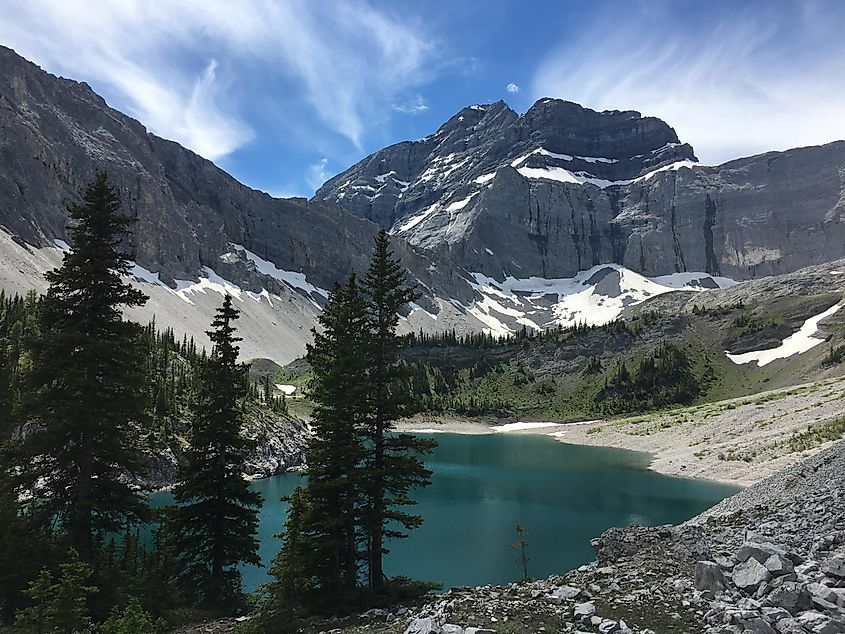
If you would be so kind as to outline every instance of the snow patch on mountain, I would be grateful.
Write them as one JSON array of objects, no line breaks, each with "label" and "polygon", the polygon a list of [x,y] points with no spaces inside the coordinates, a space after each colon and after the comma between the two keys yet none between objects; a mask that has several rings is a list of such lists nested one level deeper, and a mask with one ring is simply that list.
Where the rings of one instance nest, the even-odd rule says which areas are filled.
[{"label": "snow patch on mountain", "polygon": [[465,198],[450,204],[446,207],[446,212],[452,212],[457,211],[463,208],[470,202],[477,192],[474,192]]},{"label": "snow patch on mountain", "polygon": [[824,338],[815,337],[820,322],[836,313],[843,307],[845,303],[838,303],[821,313],[806,320],[798,331],[783,340],[778,347],[739,354],[731,354],[726,352],[728,359],[737,364],[756,363],[758,367],[762,367],[778,359],[783,359],[806,352],[824,342]]},{"label": "snow patch on mountain", "polygon": [[510,277],[501,282],[480,273],[472,273],[469,283],[482,298],[462,307],[481,322],[491,334],[502,336],[513,332],[522,326],[540,330],[551,327],[580,324],[601,325],[616,319],[625,307],[639,303],[651,297],[676,290],[701,291],[711,288],[725,288],[734,284],[733,280],[704,273],[678,273],[658,278],[647,278],[617,264],[597,265],[570,278],[550,278],[533,277],[521,279]]},{"label": "snow patch on mountain", "polygon": [[[682,168],[693,168],[701,165],[693,161],[682,160],[655,169],[634,179],[622,180],[610,180],[599,178],[585,171],[574,172],[558,166],[532,167],[520,167],[516,169],[523,177],[531,179],[544,179],[577,184],[591,184],[603,189],[613,186],[623,186],[647,181],[659,173],[669,171],[676,171]],[[515,167],[525,161],[530,155],[518,159],[511,164]],[[610,159],[594,159],[591,163],[602,160],[607,161]],[[579,158],[586,160],[586,157],[574,157]],[[553,153],[544,153],[549,156]]]},{"label": "snow patch on mountain", "polygon": [[401,233],[412,229],[428,218],[430,216],[438,209],[438,203],[434,203],[420,213],[417,214],[408,218],[400,225],[389,233]]},{"label": "snow patch on mountain", "polygon": [[327,290],[315,286],[307,281],[305,273],[295,272],[280,269],[273,263],[260,257],[239,244],[231,244],[232,248],[245,255],[246,258],[254,264],[259,272],[287,285],[292,288],[304,291],[314,304],[320,306],[314,299],[315,294],[327,300],[329,294]]}]

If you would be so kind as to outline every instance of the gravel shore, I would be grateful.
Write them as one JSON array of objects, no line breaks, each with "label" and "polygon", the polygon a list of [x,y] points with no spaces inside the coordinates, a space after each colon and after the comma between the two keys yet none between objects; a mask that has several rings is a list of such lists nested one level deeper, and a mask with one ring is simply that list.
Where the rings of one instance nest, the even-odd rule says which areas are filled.
[{"label": "gravel shore", "polygon": [[765,392],[755,395],[654,414],[624,418],[560,424],[501,432],[496,429],[505,423],[451,418],[413,419],[402,424],[399,430],[468,434],[519,433],[548,435],[562,442],[579,445],[613,447],[652,454],[651,468],[662,474],[712,480],[747,487],[829,446],[830,441],[796,451],[792,436],[845,417],[845,377],[820,382]]}]

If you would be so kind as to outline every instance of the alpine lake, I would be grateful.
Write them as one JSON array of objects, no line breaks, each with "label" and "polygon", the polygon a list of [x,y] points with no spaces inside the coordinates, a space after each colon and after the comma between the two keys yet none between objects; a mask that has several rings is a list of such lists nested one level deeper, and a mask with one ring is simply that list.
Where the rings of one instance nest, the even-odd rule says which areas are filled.
[{"label": "alpine lake", "polygon": [[[432,485],[413,494],[418,504],[410,509],[424,518],[424,524],[406,539],[390,541],[384,569],[389,576],[401,575],[443,584],[443,588],[508,583],[523,575],[518,551],[511,546],[518,540],[514,526],[518,520],[526,532],[529,575],[536,578],[563,573],[595,559],[589,541],[611,527],[633,524],[654,525],[683,522],[739,490],[735,487],[714,482],[665,476],[648,469],[649,455],[616,449],[567,445],[547,436],[503,433],[486,435],[419,434],[437,439],[439,445],[427,463],[433,471]],[[266,568],[246,566],[242,570],[244,589],[250,592],[268,580],[266,569],[278,551],[287,505],[279,500],[304,481],[301,475],[292,473],[254,481],[251,486],[265,497],[259,524],[260,554]],[[150,498],[154,507],[172,502],[168,492],[157,492]]]}]

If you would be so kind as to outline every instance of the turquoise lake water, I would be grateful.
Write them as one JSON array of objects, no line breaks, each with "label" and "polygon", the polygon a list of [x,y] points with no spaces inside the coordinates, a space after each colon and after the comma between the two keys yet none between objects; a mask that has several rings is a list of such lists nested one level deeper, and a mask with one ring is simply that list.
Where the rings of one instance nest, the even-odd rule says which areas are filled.
[{"label": "turquoise lake water", "polygon": [[[522,572],[511,544],[517,539],[513,527],[517,519],[527,531],[529,572],[534,578],[565,572],[595,558],[588,541],[610,527],[630,524],[655,525],[682,522],[736,492],[737,488],[712,482],[669,477],[648,470],[648,455],[613,449],[565,445],[545,436],[502,434],[480,436],[436,434],[439,445],[428,464],[434,471],[432,486],[417,492],[415,511],[424,517],[424,524],[407,539],[391,543],[385,566],[386,573],[439,582],[445,586],[495,584],[517,580]],[[260,515],[261,558],[267,564],[277,552],[286,505],[278,500],[291,492],[303,478],[293,473],[253,482],[252,486],[263,494],[265,503]],[[265,569],[249,566],[243,569],[244,588],[250,591],[267,579]],[[156,493],[152,500],[155,506],[171,501],[168,493]]]}]

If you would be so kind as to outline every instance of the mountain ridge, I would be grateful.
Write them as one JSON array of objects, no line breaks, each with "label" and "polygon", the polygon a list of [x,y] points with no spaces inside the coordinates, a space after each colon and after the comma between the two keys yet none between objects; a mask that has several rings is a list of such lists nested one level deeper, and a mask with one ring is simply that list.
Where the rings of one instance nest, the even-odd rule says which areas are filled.
[{"label": "mountain ridge", "polygon": [[[415,245],[455,260],[468,269],[500,279],[507,276],[565,277],[600,263],[619,263],[647,277],[694,270],[741,279],[788,272],[845,255],[845,142],[759,154],[714,166],[699,165],[691,145],[682,143],[669,124],[633,111],[594,111],[566,101],[542,98],[521,117],[501,102],[462,109],[433,134],[418,141],[398,143],[371,154],[329,181],[316,192],[314,199],[334,202],[356,215],[371,219]],[[804,241],[799,232],[813,233],[812,240]]]},{"label": "mountain ridge", "polygon": [[[244,355],[286,362],[301,354],[329,289],[352,271],[363,272],[378,225],[347,206],[349,201],[318,201],[320,192],[334,192],[355,169],[367,176],[359,201],[383,188],[385,201],[406,215],[390,219],[391,226],[415,223],[392,236],[392,244],[424,296],[403,315],[402,330],[503,333],[582,322],[601,323],[648,296],[677,288],[654,279],[681,273],[690,291],[722,286],[736,280],[800,268],[805,260],[845,258],[842,234],[845,200],[838,170],[845,174],[845,142],[742,159],[714,168],[693,166],[696,156],[667,123],[634,111],[593,111],[567,101],[544,99],[520,116],[502,102],[463,108],[426,139],[386,147],[326,183],[313,199],[277,199],[243,185],[214,164],[175,143],[150,134],[142,124],[112,108],[86,84],[56,77],[0,46],[0,285],[9,292],[45,287],[43,273],[57,265],[66,245],[67,202],[78,198],[85,181],[107,168],[128,213],[134,217],[135,281],[151,298],[147,310],[130,316],[144,322],[154,315],[160,324],[205,341],[204,330],[222,292],[235,296],[243,313]],[[785,216],[799,210],[792,201],[812,191],[811,236],[800,214],[787,230],[758,213],[756,194],[771,202],[766,182],[754,193],[746,175],[762,171],[789,174]],[[752,237],[725,230],[725,197],[750,194],[733,213]],[[797,163],[818,174],[806,183],[790,171]],[[428,171],[430,177],[414,185],[402,179]],[[775,237],[761,246],[760,232]]]}]

